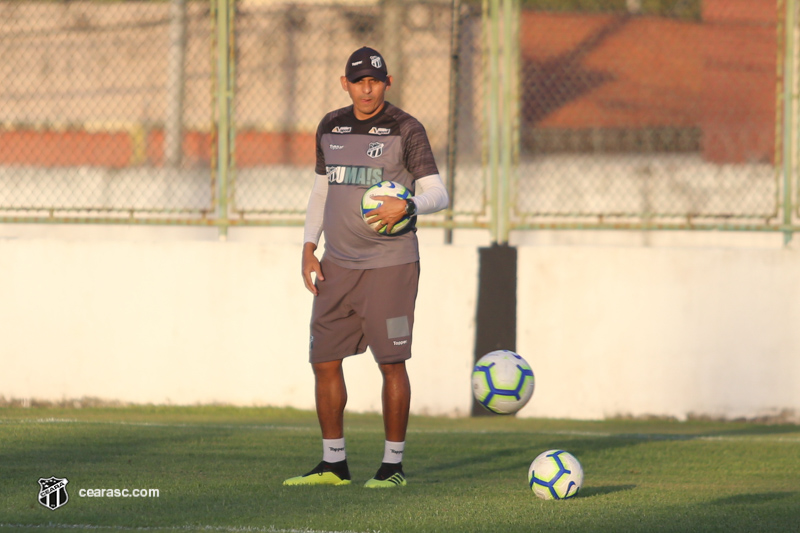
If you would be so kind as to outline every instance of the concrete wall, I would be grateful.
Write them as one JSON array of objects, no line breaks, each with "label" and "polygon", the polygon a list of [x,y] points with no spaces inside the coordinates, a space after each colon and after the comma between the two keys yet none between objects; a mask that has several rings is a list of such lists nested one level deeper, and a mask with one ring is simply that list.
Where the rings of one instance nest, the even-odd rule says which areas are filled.
[{"label": "concrete wall", "polygon": [[[171,228],[45,227],[0,226],[0,361],[0,397],[56,401],[88,397],[138,403],[269,405],[313,408],[312,375],[306,361],[310,297],[299,276],[300,229],[237,229],[228,242],[218,242],[212,230]],[[514,237],[519,245],[518,351],[530,361],[537,378],[536,391],[521,415],[596,419],[619,415],[758,417],[782,413],[792,419],[800,410],[800,257],[795,246],[781,247],[780,236],[690,235],[683,241],[669,234],[529,234]],[[413,388],[412,412],[422,414],[467,415],[471,406],[470,373],[473,356],[478,247],[486,244],[485,232],[458,233],[455,245],[444,246],[440,230],[422,230],[422,275],[415,335],[415,354],[409,364]],[[346,361],[351,411],[380,411],[380,377],[369,353]]]},{"label": "concrete wall", "polygon": [[780,249],[594,248],[551,247],[546,249],[520,248],[519,327],[518,351],[529,356],[538,379],[536,395],[525,414],[540,416],[598,418],[613,415],[657,414],[683,418],[691,414],[718,417],[755,417],[800,407],[800,265],[798,252]]}]

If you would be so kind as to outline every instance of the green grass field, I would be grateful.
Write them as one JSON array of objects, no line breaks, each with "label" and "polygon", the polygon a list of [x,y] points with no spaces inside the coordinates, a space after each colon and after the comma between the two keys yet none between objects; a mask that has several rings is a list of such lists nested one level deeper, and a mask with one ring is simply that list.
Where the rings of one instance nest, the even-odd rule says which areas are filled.
[{"label": "green grass field", "polygon": [[[523,532],[800,531],[800,426],[739,423],[616,420],[603,422],[521,419],[501,417],[460,419],[412,417],[404,462],[409,486],[390,490],[369,490],[361,487],[379,465],[384,448],[380,416],[347,414],[346,421],[347,452],[354,484],[342,487],[282,487],[282,480],[312,468],[322,455],[319,434],[314,413],[285,409],[213,407],[0,408],[0,531],[105,531],[426,532]],[[586,478],[578,497],[565,501],[541,501],[527,487],[527,467],[537,454],[553,447],[569,450],[582,462]],[[67,477],[69,502],[54,511],[38,503],[39,477]],[[159,489],[158,498],[80,497],[80,489]]]}]

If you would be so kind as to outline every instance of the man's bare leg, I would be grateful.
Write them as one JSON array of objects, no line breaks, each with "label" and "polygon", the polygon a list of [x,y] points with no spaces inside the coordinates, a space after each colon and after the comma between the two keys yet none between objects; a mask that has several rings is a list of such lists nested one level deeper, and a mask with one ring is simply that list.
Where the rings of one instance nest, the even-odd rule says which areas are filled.
[{"label": "man's bare leg", "polygon": [[381,364],[380,369],[383,375],[382,405],[383,409],[383,417],[386,440],[397,442],[405,441],[409,416],[411,392],[410,383],[404,361],[399,363]]},{"label": "man's bare leg", "polygon": [[346,485],[350,483],[350,475],[346,460],[343,426],[344,411],[347,400],[347,395],[341,360],[322,363],[316,363],[312,365],[315,378],[315,394],[317,413],[323,440],[323,461],[307,474],[285,480],[283,485]]},{"label": "man's bare leg", "polygon": [[402,468],[402,463],[410,406],[410,385],[405,362],[389,364],[381,364],[380,369],[383,376],[383,389],[382,394],[384,429],[386,438],[384,456],[381,466],[375,476],[364,485],[369,488],[388,488],[406,485],[405,475]]},{"label": "man's bare leg", "polygon": [[315,378],[315,392],[316,408],[323,439],[338,439],[344,437],[343,428],[344,411],[347,401],[347,394],[341,360],[321,363],[312,364]]}]

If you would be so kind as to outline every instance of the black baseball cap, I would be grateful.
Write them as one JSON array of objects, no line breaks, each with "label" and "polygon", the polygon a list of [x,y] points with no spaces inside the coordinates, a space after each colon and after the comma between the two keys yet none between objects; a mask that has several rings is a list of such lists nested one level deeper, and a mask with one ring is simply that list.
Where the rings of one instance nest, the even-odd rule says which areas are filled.
[{"label": "black baseball cap", "polygon": [[368,47],[362,47],[351,54],[346,64],[345,75],[350,82],[355,82],[363,77],[370,76],[380,81],[385,82],[388,76],[386,64],[381,54],[377,51]]}]

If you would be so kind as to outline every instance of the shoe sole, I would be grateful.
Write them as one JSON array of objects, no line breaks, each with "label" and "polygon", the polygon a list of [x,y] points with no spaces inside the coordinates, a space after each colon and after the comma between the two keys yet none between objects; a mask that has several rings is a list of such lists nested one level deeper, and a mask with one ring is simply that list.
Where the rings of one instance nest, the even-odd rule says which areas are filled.
[{"label": "shoe sole", "polygon": [[283,486],[313,486],[317,485],[338,486],[349,485],[351,481],[342,479],[330,472],[326,472],[319,474],[314,474],[306,476],[300,476],[288,479],[283,482]]},{"label": "shoe sole", "polygon": [[398,474],[396,474],[384,480],[378,480],[373,478],[367,481],[364,486],[367,488],[392,488],[400,486],[406,486],[407,483],[404,477]]}]

